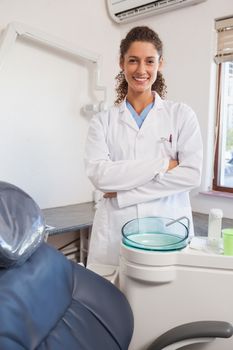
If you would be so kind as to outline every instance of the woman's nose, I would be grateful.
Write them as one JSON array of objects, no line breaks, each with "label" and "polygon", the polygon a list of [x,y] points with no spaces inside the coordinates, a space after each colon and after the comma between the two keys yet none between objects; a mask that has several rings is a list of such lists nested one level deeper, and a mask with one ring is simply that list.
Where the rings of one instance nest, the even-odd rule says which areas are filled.
[{"label": "woman's nose", "polygon": [[147,70],[146,69],[144,62],[140,62],[138,65],[137,70],[138,73],[143,73]]}]

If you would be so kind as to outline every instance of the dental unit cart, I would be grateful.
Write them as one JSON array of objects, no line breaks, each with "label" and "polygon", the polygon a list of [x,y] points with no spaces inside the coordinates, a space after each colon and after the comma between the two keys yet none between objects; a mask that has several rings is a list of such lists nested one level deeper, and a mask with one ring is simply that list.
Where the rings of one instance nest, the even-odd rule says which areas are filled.
[{"label": "dental unit cart", "polygon": [[127,223],[122,227],[122,239],[119,266],[91,266],[90,268],[117,285],[129,301],[134,315],[134,331],[129,350],[174,350],[182,348],[188,350],[233,350],[233,256],[225,256],[207,251],[194,250],[196,237],[189,244],[189,220],[186,216],[175,219],[160,217],[135,218]]},{"label": "dental unit cart", "polygon": [[[179,251],[159,252],[133,248],[122,243],[119,273],[119,286],[127,298],[133,311],[135,324],[133,338],[129,350],[140,350],[147,349],[154,340],[164,333],[177,326],[196,321],[222,321],[233,323],[233,257],[211,254],[195,251],[187,247]],[[195,345],[186,346],[181,349],[216,350],[233,350],[233,337],[227,339],[217,338],[212,342],[213,338],[195,339],[189,343],[202,342]],[[177,349],[180,347],[166,347],[166,349]],[[205,323],[200,325],[204,327]]]}]

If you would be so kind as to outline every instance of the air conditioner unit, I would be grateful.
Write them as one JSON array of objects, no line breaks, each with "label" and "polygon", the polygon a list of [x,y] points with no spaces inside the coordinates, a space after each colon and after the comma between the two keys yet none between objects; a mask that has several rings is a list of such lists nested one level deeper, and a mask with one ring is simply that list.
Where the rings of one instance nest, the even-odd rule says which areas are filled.
[{"label": "air conditioner unit", "polygon": [[122,23],[134,21],[146,17],[159,14],[181,8],[187,6],[194,5],[205,1],[207,0],[159,0],[155,1],[137,0],[107,0],[108,9],[111,17],[114,21],[118,23]]}]

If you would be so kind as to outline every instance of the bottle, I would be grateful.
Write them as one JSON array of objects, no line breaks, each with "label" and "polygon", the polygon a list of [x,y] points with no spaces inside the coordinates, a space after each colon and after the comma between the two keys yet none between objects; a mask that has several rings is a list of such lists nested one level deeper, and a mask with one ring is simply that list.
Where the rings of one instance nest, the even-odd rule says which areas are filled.
[{"label": "bottle", "polygon": [[213,252],[220,253],[221,245],[221,237],[222,221],[223,213],[221,209],[218,209],[212,208],[209,213],[208,230],[208,245],[209,247]]}]

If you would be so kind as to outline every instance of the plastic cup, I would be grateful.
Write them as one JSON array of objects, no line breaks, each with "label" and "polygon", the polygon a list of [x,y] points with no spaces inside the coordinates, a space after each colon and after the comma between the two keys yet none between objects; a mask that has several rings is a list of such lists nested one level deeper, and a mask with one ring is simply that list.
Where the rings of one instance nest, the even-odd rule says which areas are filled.
[{"label": "plastic cup", "polygon": [[223,251],[224,255],[233,256],[233,228],[222,229],[223,241]]}]

